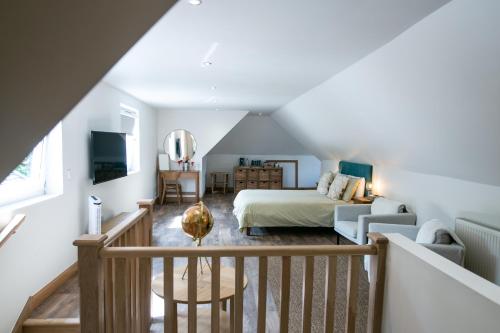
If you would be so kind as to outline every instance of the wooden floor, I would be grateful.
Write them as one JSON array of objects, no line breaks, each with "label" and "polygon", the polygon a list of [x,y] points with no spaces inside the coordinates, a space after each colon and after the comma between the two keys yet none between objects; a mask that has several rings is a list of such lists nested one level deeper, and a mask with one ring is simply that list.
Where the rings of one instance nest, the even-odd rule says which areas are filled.
[{"label": "wooden floor", "polygon": [[[232,213],[234,194],[207,194],[203,199],[215,218],[215,224],[212,231],[203,241],[203,245],[270,245],[277,244],[281,245],[294,244],[336,244],[336,236],[332,228],[293,228],[253,229],[253,236],[247,236],[239,231],[237,222]],[[185,235],[181,228],[181,217],[184,210],[190,205],[186,203],[179,206],[175,203],[170,203],[166,206],[157,207],[154,217],[153,237],[155,245],[170,246],[193,246],[191,238]],[[33,312],[32,318],[59,318],[78,317],[78,282],[76,276],[68,282]],[[255,331],[257,290],[257,280],[258,266],[257,259],[251,258],[245,261],[245,273],[248,277],[250,283],[245,291],[244,318],[245,331]],[[154,295],[153,299],[152,313],[153,319],[152,332],[161,332],[163,317],[163,300]],[[273,297],[268,292],[268,331],[273,332],[278,331],[278,315]],[[162,272],[162,260],[155,260],[153,264],[153,275]],[[231,259],[223,259],[223,264],[234,266]],[[174,264],[179,265],[185,264],[180,260]],[[182,313],[182,307],[178,311]]]}]

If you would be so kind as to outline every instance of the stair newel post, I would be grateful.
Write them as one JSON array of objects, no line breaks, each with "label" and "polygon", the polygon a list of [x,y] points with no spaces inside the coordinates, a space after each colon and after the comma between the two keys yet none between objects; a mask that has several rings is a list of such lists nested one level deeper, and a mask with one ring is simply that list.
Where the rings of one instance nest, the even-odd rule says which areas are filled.
[{"label": "stair newel post", "polygon": [[154,200],[145,199],[137,202],[137,205],[138,203],[140,209],[147,209],[148,213],[144,216],[143,221],[144,231],[144,242],[141,246],[151,246],[152,244],[152,230],[153,218]]},{"label": "stair newel post", "polygon": [[368,318],[367,332],[372,333],[378,333],[382,331],[382,321],[383,303],[385,284],[385,276],[386,260],[388,240],[386,237],[379,233],[368,233],[368,237],[373,245],[377,248],[377,254],[370,256],[370,278]]},{"label": "stair newel post", "polygon": [[78,246],[78,268],[80,291],[80,319],[81,333],[104,333],[104,284],[103,261],[100,255],[100,251],[104,246],[107,235],[90,235],[86,234],[74,241],[73,245]]}]

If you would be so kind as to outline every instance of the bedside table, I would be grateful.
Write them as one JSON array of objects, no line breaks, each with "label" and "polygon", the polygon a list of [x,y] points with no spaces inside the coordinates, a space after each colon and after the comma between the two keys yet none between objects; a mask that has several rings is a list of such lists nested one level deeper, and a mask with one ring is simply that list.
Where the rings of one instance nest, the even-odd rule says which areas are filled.
[{"label": "bedside table", "polygon": [[368,197],[358,197],[353,198],[353,203],[356,204],[370,204],[374,201],[375,197],[376,196],[370,196]]}]

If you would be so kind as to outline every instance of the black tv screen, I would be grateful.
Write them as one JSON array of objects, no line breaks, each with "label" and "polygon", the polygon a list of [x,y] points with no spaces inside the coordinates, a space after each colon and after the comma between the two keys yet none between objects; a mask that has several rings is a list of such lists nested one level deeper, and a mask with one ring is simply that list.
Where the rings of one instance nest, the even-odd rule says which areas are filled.
[{"label": "black tv screen", "polygon": [[126,133],[121,133],[91,131],[91,171],[93,182],[93,184],[97,184],[118,178],[127,176],[126,138]]}]

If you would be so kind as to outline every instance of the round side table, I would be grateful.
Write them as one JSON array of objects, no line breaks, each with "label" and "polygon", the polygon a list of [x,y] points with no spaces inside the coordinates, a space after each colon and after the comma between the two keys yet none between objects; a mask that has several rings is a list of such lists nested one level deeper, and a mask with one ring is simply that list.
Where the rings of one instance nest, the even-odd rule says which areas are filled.
[{"label": "round side table", "polygon": [[[221,330],[225,322],[227,327],[227,301],[229,301],[229,321],[229,325],[233,325],[234,321],[234,306],[235,284],[235,272],[234,268],[220,265],[220,295],[219,300],[222,304],[221,319]],[[177,304],[188,304],[188,280],[186,275],[185,279],[181,279],[185,270],[185,266],[174,268],[174,295],[173,299],[175,312],[174,317],[178,320],[177,311]],[[211,272],[209,268],[205,266],[202,275],[198,264],[197,281],[197,304],[211,304]],[[163,274],[155,275],[152,282],[152,289],[155,294],[162,298],[164,297]],[[208,330],[210,327],[210,311],[199,311],[198,316],[198,330],[203,332],[203,326],[208,325]],[[244,275],[243,287],[246,288],[248,281],[247,276]],[[178,328],[178,323],[174,321],[174,331]],[[203,317],[208,316],[208,318]]]}]

